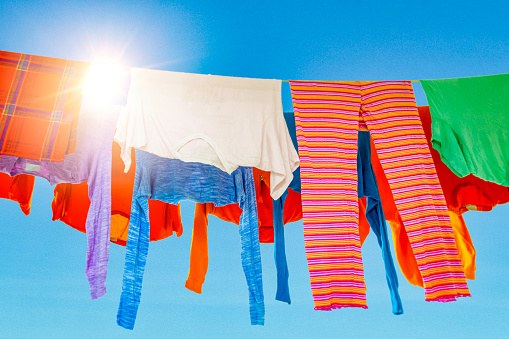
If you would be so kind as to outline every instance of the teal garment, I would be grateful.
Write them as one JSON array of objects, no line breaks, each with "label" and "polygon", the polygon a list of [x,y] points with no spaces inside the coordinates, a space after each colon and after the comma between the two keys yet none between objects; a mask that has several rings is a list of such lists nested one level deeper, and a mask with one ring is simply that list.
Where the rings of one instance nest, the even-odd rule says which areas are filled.
[{"label": "teal garment", "polygon": [[[289,273],[286,256],[284,234],[283,215],[284,205],[288,192],[288,188],[279,199],[273,201],[273,216],[274,238],[274,254],[277,276],[277,281],[276,300],[291,304],[291,301],[289,287]],[[299,181],[299,187],[300,185],[300,179]]]},{"label": "teal garment", "polygon": [[[288,188],[283,195],[278,199],[273,201],[273,216],[274,238],[274,254],[277,276],[277,281],[276,300],[291,304],[290,292],[289,289],[289,273],[286,256],[284,235],[283,214],[285,201],[288,194]],[[284,114],[286,124],[293,144],[296,149],[298,149],[296,134],[296,129],[295,120],[293,112],[289,112]],[[301,186],[300,167],[293,172],[293,179],[289,186],[293,190],[299,194],[301,191]]]},{"label": "teal garment", "polygon": [[481,179],[505,186],[509,186],[509,74],[453,79],[431,80],[420,80],[428,100],[432,119],[432,145],[439,153],[443,162],[459,177],[464,177],[471,173]]}]

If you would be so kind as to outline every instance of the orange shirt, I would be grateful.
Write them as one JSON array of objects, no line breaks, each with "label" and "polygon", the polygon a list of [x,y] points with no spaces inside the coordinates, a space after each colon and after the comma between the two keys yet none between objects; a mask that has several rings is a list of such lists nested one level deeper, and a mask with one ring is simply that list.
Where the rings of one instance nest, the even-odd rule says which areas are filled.
[{"label": "orange shirt", "polygon": [[[112,193],[112,220],[110,238],[112,242],[125,246],[127,238],[133,190],[134,186],[135,166],[131,166],[127,174],[123,170],[124,166],[120,156],[120,147],[114,141],[112,152],[112,180],[111,185]],[[86,182],[79,184],[57,184],[54,190],[54,198],[52,204],[53,220],[59,220],[80,231],[85,233],[85,225],[90,203],[88,196],[88,187]],[[155,241],[167,238],[175,232],[178,237],[183,233],[179,206],[165,203],[157,200],[149,200],[150,220],[150,241]],[[132,156],[134,160],[135,153],[133,149]]]},{"label": "orange shirt", "polygon": [[35,177],[31,175],[23,174],[17,175],[11,178],[8,174],[0,173],[0,198],[9,199],[18,202],[21,209],[26,216],[30,214],[31,203]]}]

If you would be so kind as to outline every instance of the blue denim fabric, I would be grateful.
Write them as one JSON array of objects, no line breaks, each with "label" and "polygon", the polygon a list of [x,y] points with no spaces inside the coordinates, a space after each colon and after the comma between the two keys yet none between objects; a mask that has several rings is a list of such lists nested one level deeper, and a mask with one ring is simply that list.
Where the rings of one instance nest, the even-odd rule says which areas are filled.
[{"label": "blue denim fabric", "polygon": [[258,232],[258,221],[256,205],[256,195],[253,178],[252,168],[240,167],[230,175],[213,166],[199,163],[188,163],[177,160],[164,158],[142,151],[136,150],[136,170],[128,237],[126,247],[126,257],[121,298],[117,318],[118,325],[128,329],[133,329],[140,300],[143,275],[148,251],[150,231],[148,199],[160,200],[168,203],[175,204],[182,200],[190,200],[201,203],[213,202],[217,207],[238,202],[243,212],[240,219],[239,231],[241,239],[241,259],[248,286],[251,324],[263,325],[265,311],[263,298],[262,271]]}]

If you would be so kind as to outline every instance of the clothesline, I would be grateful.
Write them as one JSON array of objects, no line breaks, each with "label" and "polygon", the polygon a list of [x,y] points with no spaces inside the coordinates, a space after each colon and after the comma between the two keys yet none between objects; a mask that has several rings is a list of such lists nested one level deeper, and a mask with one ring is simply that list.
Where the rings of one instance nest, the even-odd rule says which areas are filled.
[{"label": "clothesline", "polygon": [[[482,75],[463,77],[452,78],[434,79],[421,79],[424,80],[439,80],[456,79],[475,78],[480,78],[491,75],[492,74],[488,74],[486,75]],[[280,81],[286,82],[295,81],[314,82],[316,82],[316,80],[282,80]],[[330,83],[339,82],[337,81],[319,81],[322,82],[326,83]],[[421,80],[408,80],[411,82],[421,82]],[[509,73],[501,73],[497,75],[504,75],[509,74]]]},{"label": "clothesline", "polygon": [[[284,82],[297,81],[303,81],[301,80],[280,80]],[[331,82],[338,82],[336,81],[319,81],[322,82],[328,83]],[[420,82],[420,80],[410,80],[410,82]]]}]

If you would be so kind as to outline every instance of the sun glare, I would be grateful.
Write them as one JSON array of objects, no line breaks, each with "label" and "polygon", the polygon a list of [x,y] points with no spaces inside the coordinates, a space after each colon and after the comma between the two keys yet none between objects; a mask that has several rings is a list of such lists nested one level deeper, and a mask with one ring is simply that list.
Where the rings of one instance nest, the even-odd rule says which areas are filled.
[{"label": "sun glare", "polygon": [[122,94],[123,87],[123,83],[126,79],[128,72],[127,68],[115,61],[104,59],[100,59],[92,63],[88,76],[86,80],[84,89],[93,101],[97,103],[111,102],[115,101],[115,98]]}]

